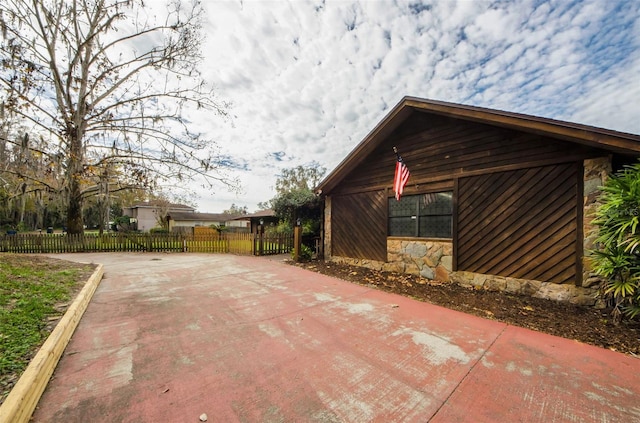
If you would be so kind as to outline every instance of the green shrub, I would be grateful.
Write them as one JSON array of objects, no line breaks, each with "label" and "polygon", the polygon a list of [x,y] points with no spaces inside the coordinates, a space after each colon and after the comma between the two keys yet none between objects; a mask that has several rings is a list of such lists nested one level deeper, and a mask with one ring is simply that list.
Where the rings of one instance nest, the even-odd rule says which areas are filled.
[{"label": "green shrub", "polygon": [[152,228],[148,231],[152,234],[168,234],[169,232],[169,230],[165,228],[155,227],[153,228]]},{"label": "green shrub", "polygon": [[598,227],[597,250],[593,251],[594,272],[606,279],[604,292],[607,299],[612,303],[614,316],[618,321],[623,314],[630,318],[637,316],[640,312],[640,233],[638,229],[640,210],[640,162],[632,166],[628,166],[610,178],[602,188],[603,193],[600,198],[601,204],[597,210],[594,222]]},{"label": "green shrub", "polygon": [[111,226],[110,229],[114,231],[124,231],[124,232],[132,230],[134,225],[132,224],[130,216],[125,215],[121,216],[115,217]]},{"label": "green shrub", "polygon": [[[298,260],[301,261],[310,261],[312,258],[313,254],[313,250],[309,247],[303,244],[302,244],[300,248],[300,251],[298,255]],[[295,248],[291,251],[292,260],[295,256]]]}]

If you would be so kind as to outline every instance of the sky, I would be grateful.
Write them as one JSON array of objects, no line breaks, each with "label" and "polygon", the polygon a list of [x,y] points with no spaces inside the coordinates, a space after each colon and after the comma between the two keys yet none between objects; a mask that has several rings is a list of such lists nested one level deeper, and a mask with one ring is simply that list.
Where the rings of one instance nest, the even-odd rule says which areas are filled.
[{"label": "sky", "polygon": [[393,1],[227,1],[205,0],[206,19],[203,70],[205,79],[214,86],[219,100],[230,103],[227,120],[215,116],[199,120],[198,129],[215,141],[234,166],[227,173],[241,181],[241,193],[228,192],[224,187],[198,192],[197,211],[217,213],[233,205],[246,206],[249,212],[257,211],[257,204],[273,198],[276,179],[282,169],[317,162],[331,172],[405,95],[490,108],[580,123],[640,135],[640,1],[619,0],[497,1],[471,0]]}]

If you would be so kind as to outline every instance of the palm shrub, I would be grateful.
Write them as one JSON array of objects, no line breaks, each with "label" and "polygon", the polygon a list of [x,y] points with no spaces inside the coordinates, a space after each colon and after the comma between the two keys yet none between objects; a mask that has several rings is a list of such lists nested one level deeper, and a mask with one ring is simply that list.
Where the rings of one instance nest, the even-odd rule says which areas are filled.
[{"label": "palm shrub", "polygon": [[606,298],[612,303],[614,318],[618,321],[623,314],[630,318],[637,316],[640,312],[640,234],[638,229],[640,209],[640,162],[632,166],[628,166],[608,179],[602,188],[601,203],[596,212],[596,218],[593,223],[598,226],[597,250],[593,251],[593,270],[599,275],[605,278],[604,293]]}]

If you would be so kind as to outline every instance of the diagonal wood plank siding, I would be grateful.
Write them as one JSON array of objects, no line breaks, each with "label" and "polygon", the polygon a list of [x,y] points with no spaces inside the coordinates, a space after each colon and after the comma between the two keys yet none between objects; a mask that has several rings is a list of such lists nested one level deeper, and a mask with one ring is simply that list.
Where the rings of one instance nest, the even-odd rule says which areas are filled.
[{"label": "diagonal wood plank siding", "polygon": [[577,192],[578,164],[563,164],[488,174],[460,179],[458,184],[457,255],[458,269],[481,273],[560,283],[572,282],[576,276],[577,254],[576,247],[577,225]]},{"label": "diagonal wood plank siding", "polygon": [[332,244],[332,254],[338,256],[386,261],[387,196],[384,190],[360,193],[347,196],[336,196],[332,198],[331,212],[332,218],[331,234]]}]

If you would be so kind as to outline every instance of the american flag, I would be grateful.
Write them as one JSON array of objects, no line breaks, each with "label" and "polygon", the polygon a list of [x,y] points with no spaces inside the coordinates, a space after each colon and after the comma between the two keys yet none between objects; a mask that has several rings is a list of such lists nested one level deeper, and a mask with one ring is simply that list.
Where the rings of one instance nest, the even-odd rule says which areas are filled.
[{"label": "american flag", "polygon": [[410,176],[410,173],[408,168],[405,164],[400,155],[397,155],[397,160],[394,181],[393,189],[395,193],[396,200],[400,201],[401,196]]}]

